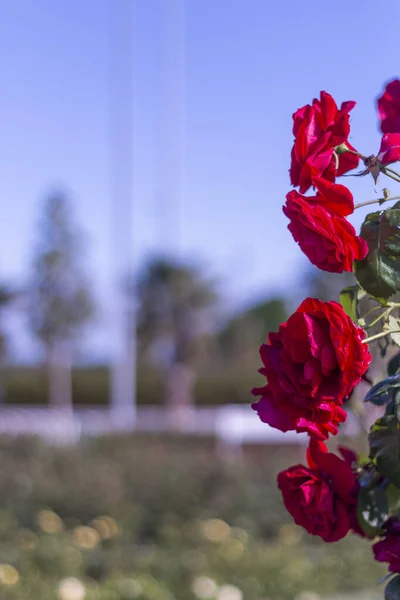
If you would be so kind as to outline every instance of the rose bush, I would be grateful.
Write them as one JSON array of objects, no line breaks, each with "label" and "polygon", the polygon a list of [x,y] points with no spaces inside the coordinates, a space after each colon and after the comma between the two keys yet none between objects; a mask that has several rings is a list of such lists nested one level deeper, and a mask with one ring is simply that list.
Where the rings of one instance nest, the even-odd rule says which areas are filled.
[{"label": "rose bush", "polygon": [[[318,99],[296,111],[293,116],[294,143],[291,155],[290,182],[299,189],[288,192],[283,211],[290,221],[288,227],[299,247],[315,266],[329,272],[354,272],[357,283],[341,291],[341,304],[307,298],[280,328],[278,332],[269,334],[268,343],[261,345],[260,354],[263,365],[259,372],[266,377],[266,385],[252,389],[259,399],[251,405],[262,421],[282,431],[306,432],[309,436],[308,465],[297,464],[281,472],[277,480],[285,506],[297,524],[328,542],[337,541],[352,532],[368,538],[381,537],[373,547],[376,560],[389,563],[389,572],[400,573],[400,389],[400,352],[386,364],[388,376],[374,384],[366,374],[372,359],[367,345],[377,342],[380,356],[384,360],[391,345],[400,346],[400,304],[394,295],[400,293],[400,202],[366,215],[359,237],[347,218],[355,209],[377,203],[381,204],[400,200],[400,194],[392,196],[386,187],[381,196],[356,204],[349,189],[335,181],[363,161],[364,170],[356,175],[371,175],[376,186],[381,174],[400,184],[400,174],[390,166],[400,159],[400,80],[389,82],[377,103],[383,136],[378,154],[360,154],[349,142],[350,129],[349,114],[356,102],[344,102],[339,109],[332,96],[323,91]],[[364,400],[381,408],[381,415],[372,426],[368,437],[369,455],[362,463],[351,449],[341,449],[343,459],[328,451],[323,441],[336,433],[347,416],[344,405],[361,379],[371,387]],[[400,600],[400,574],[389,581],[385,594],[386,600]],[[312,185],[317,193],[305,195]]]}]

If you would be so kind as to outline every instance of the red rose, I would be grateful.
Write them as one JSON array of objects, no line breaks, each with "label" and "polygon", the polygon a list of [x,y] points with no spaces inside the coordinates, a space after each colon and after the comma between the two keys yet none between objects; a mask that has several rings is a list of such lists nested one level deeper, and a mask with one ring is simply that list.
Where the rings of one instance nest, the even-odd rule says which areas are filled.
[{"label": "red rose", "polygon": [[396,162],[400,160],[400,133],[390,133],[386,134],[382,137],[381,146],[377,157],[381,163],[385,165],[390,164]]},{"label": "red rose", "polygon": [[296,465],[278,474],[278,486],[282,493],[285,506],[294,519],[295,523],[305,528],[310,534],[320,536],[325,542],[334,542],[344,538],[352,528],[355,519],[357,499],[357,482],[348,462],[331,453],[327,452],[326,446],[322,443],[311,440],[307,455],[309,466]]},{"label": "red rose", "polygon": [[345,186],[328,182],[320,178],[313,178],[313,183],[319,193],[312,197],[303,196],[295,190],[286,195],[286,204],[283,208],[283,212],[291,221],[288,228],[304,253],[314,265],[323,270],[338,273],[345,271],[352,272],[354,259],[362,260],[368,254],[368,246],[365,240],[357,236],[354,228],[343,216],[353,213],[354,208],[353,197],[351,193]]},{"label": "red rose", "polygon": [[396,78],[387,85],[383,94],[377,101],[379,117],[381,121],[381,129],[383,133],[400,133],[400,81]]},{"label": "red rose", "polygon": [[293,186],[300,186],[300,193],[304,193],[312,186],[312,177],[321,176],[330,181],[334,181],[336,177],[358,166],[359,159],[357,155],[348,152],[338,155],[338,168],[336,169],[334,153],[334,148],[346,142],[348,148],[354,150],[347,140],[350,132],[349,113],[356,103],[351,101],[344,102],[339,110],[332,96],[322,90],[320,100],[314,99],[312,105],[306,105],[293,114],[293,132],[295,139],[292,151],[292,161],[290,171],[290,178]]},{"label": "red rose", "polygon": [[383,539],[373,545],[373,549],[376,561],[385,562],[389,563],[389,571],[393,572],[400,573],[400,520],[393,518],[388,521],[386,526],[387,534]]},{"label": "red rose", "polygon": [[368,368],[371,358],[367,345],[362,343],[366,333],[354,324],[338,303],[307,298],[280,328],[278,333],[269,333],[268,344],[261,345],[260,354],[264,366],[259,372],[267,377],[268,385],[253,389],[253,394],[261,397],[259,401],[252,404],[252,408],[257,411],[261,420],[283,431],[294,430],[308,433],[321,439],[326,439],[330,433],[337,434],[338,424],[347,418],[342,405]]}]

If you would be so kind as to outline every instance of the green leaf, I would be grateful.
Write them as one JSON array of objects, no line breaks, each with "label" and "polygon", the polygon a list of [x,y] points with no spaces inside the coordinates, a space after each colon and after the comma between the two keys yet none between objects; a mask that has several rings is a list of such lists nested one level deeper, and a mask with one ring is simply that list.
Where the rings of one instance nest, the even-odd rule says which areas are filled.
[{"label": "green leaf", "polygon": [[394,414],[392,414],[388,416],[386,415],[376,420],[376,421],[372,426],[370,431],[373,432],[377,431],[381,431],[383,428],[387,428],[388,426],[392,424],[395,419]]},{"label": "green leaf", "polygon": [[394,573],[387,573],[386,575],[381,578],[378,582],[378,585],[387,581],[393,577],[394,575]]},{"label": "green leaf", "polygon": [[354,322],[358,320],[360,316],[358,308],[358,301],[360,296],[360,292],[363,292],[358,283],[354,285],[343,288],[340,294],[340,303],[345,312]]},{"label": "green leaf", "polygon": [[373,403],[377,406],[382,406],[386,404],[392,400],[394,391],[400,388],[400,372],[399,374],[388,377],[379,382],[370,388],[370,389],[366,395],[364,401]]},{"label": "green leaf", "polygon": [[374,537],[378,535],[388,517],[388,501],[384,490],[376,487],[372,489],[360,488],[358,497],[357,514],[358,523],[364,532],[368,537]]},{"label": "green leaf", "polygon": [[387,299],[400,289],[400,209],[397,204],[385,211],[379,211],[368,214],[361,228],[360,236],[367,241],[369,249],[367,257],[361,261],[355,261],[354,265],[356,278],[362,287],[371,295],[384,304]]},{"label": "green leaf", "polygon": [[394,405],[393,407],[394,411],[393,412],[398,424],[400,424],[400,390],[396,389],[393,393],[393,401]]},{"label": "green leaf", "polygon": [[384,595],[385,600],[400,600],[400,575],[396,575],[393,579],[390,580],[385,589],[385,597]]},{"label": "green leaf", "polygon": [[391,338],[396,344],[400,346],[400,319],[393,316],[394,315],[389,315],[388,320],[389,329]]},{"label": "green leaf", "polygon": [[385,413],[385,417],[394,415],[394,409],[395,411],[394,402],[392,398],[387,404],[386,406]]},{"label": "green leaf", "polygon": [[400,431],[397,420],[394,415],[391,415],[380,419],[374,424],[368,437],[370,450],[370,455],[371,459],[375,459],[378,470],[384,476],[393,484],[400,488]]},{"label": "green leaf", "polygon": [[391,376],[395,375],[400,372],[400,352],[390,360],[387,367],[387,372],[389,376]]},{"label": "green leaf", "polygon": [[381,357],[384,358],[386,357],[387,351],[390,345],[390,341],[388,337],[387,337],[383,340],[378,340],[378,345]]},{"label": "green leaf", "polygon": [[400,489],[394,485],[392,484],[386,488],[386,494],[388,501],[389,508],[389,512],[392,513],[398,511],[400,508]]}]

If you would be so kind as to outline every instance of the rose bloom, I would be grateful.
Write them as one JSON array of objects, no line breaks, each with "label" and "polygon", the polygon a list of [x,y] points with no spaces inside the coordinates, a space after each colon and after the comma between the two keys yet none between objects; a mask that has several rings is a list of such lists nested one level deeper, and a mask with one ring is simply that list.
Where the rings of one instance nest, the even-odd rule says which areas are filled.
[{"label": "rose bloom", "polygon": [[386,536],[381,540],[373,545],[373,549],[375,557],[375,560],[389,563],[389,571],[393,572],[400,573],[400,521],[395,518],[391,518],[386,525]]},{"label": "rose bloom", "polygon": [[377,157],[383,165],[391,164],[400,160],[400,133],[388,133],[390,134],[385,134],[382,138],[380,149]]},{"label": "rose bloom", "polygon": [[262,421],[282,431],[295,430],[299,432],[305,432],[324,440],[331,434],[337,434],[338,424],[346,419],[347,415],[342,406],[369,367],[371,357],[367,345],[361,342],[365,337],[365,332],[354,324],[338,303],[307,298],[280,328],[278,333],[269,333],[268,344],[261,345],[260,354],[264,366],[258,371],[267,378],[268,384],[263,387],[253,389],[251,393],[262,398],[251,405]]},{"label": "rose bloom", "polygon": [[325,444],[311,439],[307,454],[308,466],[299,464],[279,473],[278,478],[278,486],[282,493],[285,506],[297,525],[304,527],[310,534],[318,536],[327,542],[335,542],[346,536],[354,525],[357,529],[356,515],[358,484],[349,462],[327,451]]},{"label": "rose bloom", "polygon": [[356,104],[352,101],[344,102],[339,110],[331,95],[322,90],[319,100],[314,98],[312,105],[307,105],[296,111],[293,116],[293,133],[295,137],[291,158],[290,179],[294,187],[299,186],[300,193],[304,193],[312,186],[312,177],[321,176],[333,182],[337,177],[358,166],[359,156],[348,152],[338,155],[338,168],[336,169],[334,151],[335,147],[345,143],[349,149],[354,150],[348,141],[348,137],[350,132],[349,113]]},{"label": "rose bloom", "polygon": [[378,100],[377,104],[379,117],[381,121],[381,129],[383,133],[400,133],[400,81],[396,79],[388,83],[382,96]]},{"label": "rose bloom", "polygon": [[295,191],[290,192],[286,197],[286,204],[283,208],[283,212],[290,220],[288,228],[304,253],[314,265],[323,270],[338,273],[345,271],[352,272],[354,259],[361,260],[368,254],[368,246],[365,240],[357,236],[354,228],[344,217],[354,211],[353,195],[345,186],[328,182],[320,178],[313,178],[313,183],[319,193],[315,196],[307,197]]}]

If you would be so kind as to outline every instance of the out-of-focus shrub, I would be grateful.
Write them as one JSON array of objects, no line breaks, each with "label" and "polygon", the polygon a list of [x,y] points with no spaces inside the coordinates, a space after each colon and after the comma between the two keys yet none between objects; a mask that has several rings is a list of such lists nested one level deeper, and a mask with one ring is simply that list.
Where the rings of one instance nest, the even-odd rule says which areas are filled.
[{"label": "out-of-focus shrub", "polygon": [[38,598],[45,600],[157,600],[161,598],[173,600],[291,600],[302,597],[319,598],[336,593],[375,586],[385,568],[372,560],[369,544],[353,535],[336,544],[322,544],[289,521],[274,481],[278,470],[302,459],[297,448],[265,447],[238,462],[224,462],[217,456],[214,439],[137,435],[86,440],[74,448],[49,447],[34,438],[0,439],[0,598],[7,600]]},{"label": "out-of-focus shrub", "polygon": [[[252,399],[250,391],[257,383],[257,376],[252,373],[240,373],[230,372],[208,377],[199,377],[194,388],[194,400],[196,405],[203,406],[239,403],[249,403]],[[11,368],[7,378],[7,393],[6,400],[7,404],[33,404],[38,405],[47,403],[46,374],[44,369],[28,368]],[[94,367],[92,368],[79,368],[73,369],[72,379],[73,393],[73,400],[75,405],[104,405],[108,403],[109,391],[109,373],[106,367]],[[137,381],[137,399],[139,405],[162,405],[164,401],[164,388],[162,378],[157,371],[146,369],[139,369]]]}]

